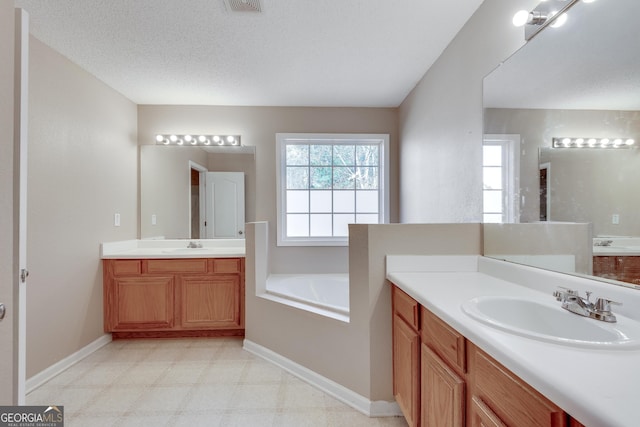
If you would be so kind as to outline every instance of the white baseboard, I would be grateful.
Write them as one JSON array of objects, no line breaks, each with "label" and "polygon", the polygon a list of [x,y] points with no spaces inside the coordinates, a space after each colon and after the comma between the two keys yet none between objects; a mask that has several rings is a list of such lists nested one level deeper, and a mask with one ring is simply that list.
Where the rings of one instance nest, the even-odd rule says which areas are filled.
[{"label": "white baseboard", "polygon": [[264,347],[249,340],[245,339],[243,343],[243,348],[248,351],[284,369],[299,378],[364,414],[371,417],[401,416],[402,414],[400,409],[396,402],[380,401],[372,401],[361,395],[311,370]]},{"label": "white baseboard", "polygon": [[106,345],[112,341],[111,334],[105,334],[91,343],[35,375],[26,380],[26,392],[27,394],[57,375],[88,356],[100,348]]}]

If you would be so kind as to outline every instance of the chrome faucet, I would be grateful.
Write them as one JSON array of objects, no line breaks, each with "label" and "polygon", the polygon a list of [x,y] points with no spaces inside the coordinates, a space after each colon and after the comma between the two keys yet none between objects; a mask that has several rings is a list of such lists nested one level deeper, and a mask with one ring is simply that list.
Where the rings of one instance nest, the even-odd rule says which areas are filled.
[{"label": "chrome faucet", "polygon": [[202,248],[203,246],[201,242],[190,241],[187,247],[188,248]]},{"label": "chrome faucet", "polygon": [[597,298],[595,303],[590,301],[591,292],[586,291],[586,298],[581,297],[578,291],[569,289],[560,286],[559,289],[554,291],[553,295],[557,300],[562,302],[562,308],[579,315],[602,321],[613,323],[617,321],[616,317],[611,311],[611,305],[622,305],[622,303],[617,302],[604,298]]}]

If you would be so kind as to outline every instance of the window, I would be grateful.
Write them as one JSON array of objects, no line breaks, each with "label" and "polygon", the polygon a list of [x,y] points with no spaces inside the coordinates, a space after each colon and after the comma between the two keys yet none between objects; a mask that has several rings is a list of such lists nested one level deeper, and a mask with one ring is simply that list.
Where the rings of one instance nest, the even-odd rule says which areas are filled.
[{"label": "window", "polygon": [[278,245],[323,246],[348,245],[348,223],[387,223],[388,201],[387,189],[388,176],[387,167],[388,135],[281,134],[277,134],[278,206]]},{"label": "window", "polygon": [[520,139],[519,135],[485,135],[483,147],[483,223],[498,223],[519,222],[519,151]]}]

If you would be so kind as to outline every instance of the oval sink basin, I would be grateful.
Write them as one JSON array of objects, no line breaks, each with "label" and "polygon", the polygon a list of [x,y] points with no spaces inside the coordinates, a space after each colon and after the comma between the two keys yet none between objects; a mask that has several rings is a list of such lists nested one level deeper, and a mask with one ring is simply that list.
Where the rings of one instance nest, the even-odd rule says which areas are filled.
[{"label": "oval sink basin", "polygon": [[517,297],[497,296],[484,296],[472,299],[462,304],[462,311],[472,318],[485,324],[504,331],[534,339],[570,346],[618,349],[634,349],[640,347],[640,323],[618,315],[618,323],[607,323],[578,315],[561,308],[560,303],[549,297],[549,301],[526,299]]}]

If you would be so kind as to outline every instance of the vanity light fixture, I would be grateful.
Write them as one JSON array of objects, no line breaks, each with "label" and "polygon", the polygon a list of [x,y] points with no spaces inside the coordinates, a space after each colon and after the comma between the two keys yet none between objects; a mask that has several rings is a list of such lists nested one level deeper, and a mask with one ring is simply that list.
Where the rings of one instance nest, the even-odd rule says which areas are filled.
[{"label": "vanity light fixture", "polygon": [[601,148],[612,149],[635,148],[635,140],[631,138],[583,138],[561,137],[554,137],[552,140],[552,148]]},{"label": "vanity light fixture", "polygon": [[187,134],[183,135],[167,134],[157,134],[155,140],[157,145],[165,145],[178,146],[182,145],[197,146],[206,146],[215,145],[232,147],[234,146],[241,147],[241,135],[195,135]]},{"label": "vanity light fixture", "polygon": [[525,39],[528,41],[548,25],[556,28],[562,26],[567,20],[566,10],[581,0],[543,0],[532,11],[520,10],[514,16],[512,22],[516,27],[525,26]]}]

